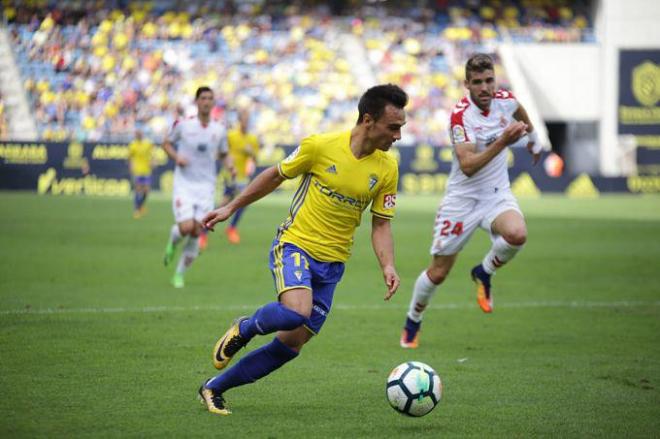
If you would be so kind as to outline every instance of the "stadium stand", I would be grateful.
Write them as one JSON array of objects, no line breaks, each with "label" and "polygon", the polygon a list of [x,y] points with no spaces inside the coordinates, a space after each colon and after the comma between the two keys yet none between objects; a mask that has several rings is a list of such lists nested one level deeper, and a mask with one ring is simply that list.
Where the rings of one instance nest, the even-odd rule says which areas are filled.
[{"label": "stadium stand", "polygon": [[6,117],[5,112],[5,106],[2,95],[0,93],[0,140],[8,140],[8,129]]},{"label": "stadium stand", "polygon": [[[250,106],[255,126],[265,145],[292,144],[308,133],[349,126],[354,122],[353,110],[361,89],[357,64],[366,65],[377,82],[396,82],[411,94],[409,125],[403,144],[424,142],[434,145],[445,144],[448,112],[453,102],[463,93],[461,71],[467,54],[477,51],[496,52],[495,43],[501,40],[546,42],[585,41],[592,38],[587,3],[543,0],[499,1],[460,1],[410,2],[355,6],[350,2],[335,2],[336,10],[320,2],[192,2],[160,1],[144,2],[4,1],[4,13],[18,64],[42,140],[65,140],[127,142],[136,128],[158,142],[176,117],[191,112],[194,89],[203,84],[213,87],[219,96],[213,117],[223,118],[238,107]],[[363,52],[350,51],[341,35],[347,35],[365,47]],[[505,71],[498,64],[498,76],[507,88]]]}]

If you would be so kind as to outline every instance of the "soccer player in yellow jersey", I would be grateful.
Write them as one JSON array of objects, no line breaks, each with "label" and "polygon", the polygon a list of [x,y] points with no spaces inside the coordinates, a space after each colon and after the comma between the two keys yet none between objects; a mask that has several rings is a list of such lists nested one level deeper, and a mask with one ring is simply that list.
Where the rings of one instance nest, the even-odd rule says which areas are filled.
[{"label": "soccer player in yellow jersey", "polygon": [[227,219],[236,211],[272,192],[286,179],[302,177],[291,204],[288,217],[280,226],[270,252],[270,264],[278,300],[262,306],[250,317],[237,318],[213,349],[213,362],[217,369],[225,368],[233,356],[255,336],[276,332],[276,337],[269,343],[249,353],[224,373],[206,381],[199,389],[200,396],[210,412],[223,415],[231,414],[222,395],[229,389],[258,380],[295,358],[304,345],[320,330],[330,312],[334,291],[343,274],[345,261],[349,258],[355,229],[360,224],[362,213],[369,205],[372,216],[372,245],[381,268],[387,289],[384,300],[389,300],[397,290],[400,280],[394,266],[394,253],[390,222],[395,210],[398,175],[397,162],[385,152],[401,137],[401,129],[406,122],[404,107],[408,99],[406,93],[396,85],[388,84],[371,87],[359,100],[357,125],[350,131],[315,135],[305,138],[291,154],[277,165],[263,171],[230,203],[209,213],[202,221],[208,229]]},{"label": "soccer player in yellow jersey", "polygon": [[141,130],[137,130],[135,134],[135,138],[129,145],[129,151],[128,155],[130,172],[134,185],[134,210],[133,217],[137,219],[144,215],[146,212],[145,204],[148,193],[150,189],[151,181],[152,164],[154,145],[149,139],[144,137]]}]

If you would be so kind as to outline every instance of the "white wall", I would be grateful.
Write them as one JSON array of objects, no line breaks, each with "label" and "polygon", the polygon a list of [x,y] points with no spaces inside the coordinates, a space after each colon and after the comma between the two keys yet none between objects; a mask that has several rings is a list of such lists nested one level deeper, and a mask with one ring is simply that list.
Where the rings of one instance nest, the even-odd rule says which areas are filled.
[{"label": "white wall", "polygon": [[656,0],[601,0],[598,6],[596,25],[596,34],[602,49],[600,60],[600,70],[602,74],[602,106],[603,110],[600,123],[601,172],[605,175],[621,175],[621,157],[617,136],[617,110],[619,82],[618,63],[619,49],[631,49],[660,48],[660,2]]},{"label": "white wall", "polygon": [[518,44],[513,47],[518,64],[524,75],[542,118],[546,121],[595,121],[601,118],[601,102],[600,95],[601,75],[599,75],[599,65],[600,47],[595,44]]},{"label": "white wall", "polygon": [[637,49],[660,48],[660,0],[602,0],[597,3],[595,25],[598,44],[515,44],[515,55],[537,105],[542,118],[547,121],[571,121],[576,122],[599,121],[600,172],[607,176],[622,175],[622,163],[617,130],[617,116],[619,81],[619,49]]}]

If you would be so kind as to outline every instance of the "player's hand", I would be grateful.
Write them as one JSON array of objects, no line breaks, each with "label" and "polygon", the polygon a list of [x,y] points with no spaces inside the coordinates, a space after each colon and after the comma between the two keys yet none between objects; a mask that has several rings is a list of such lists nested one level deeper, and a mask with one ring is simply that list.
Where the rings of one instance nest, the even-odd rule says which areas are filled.
[{"label": "player's hand", "polygon": [[245,172],[248,177],[252,177],[254,174],[256,170],[256,163],[254,159],[251,158],[247,160],[245,168]]},{"label": "player's hand", "polygon": [[213,227],[216,223],[225,221],[227,219],[234,213],[228,206],[224,206],[210,212],[203,218],[202,223],[205,228],[213,232]]},{"label": "player's hand", "polygon": [[394,267],[388,266],[383,269],[383,274],[384,280],[388,290],[384,298],[387,302],[396,292],[400,284],[400,279]]},{"label": "player's hand", "polygon": [[501,136],[502,139],[506,145],[510,145],[518,141],[521,137],[525,135],[528,127],[524,122],[520,121],[515,121],[506,127]]},{"label": "player's hand", "polygon": [[527,147],[528,150],[532,156],[532,165],[536,165],[539,161],[541,156],[541,152],[535,153],[533,152],[533,148],[535,144],[534,142],[528,142]]},{"label": "player's hand", "polygon": [[183,167],[187,166],[189,162],[188,161],[187,159],[178,155],[177,154],[175,162],[177,166]]}]

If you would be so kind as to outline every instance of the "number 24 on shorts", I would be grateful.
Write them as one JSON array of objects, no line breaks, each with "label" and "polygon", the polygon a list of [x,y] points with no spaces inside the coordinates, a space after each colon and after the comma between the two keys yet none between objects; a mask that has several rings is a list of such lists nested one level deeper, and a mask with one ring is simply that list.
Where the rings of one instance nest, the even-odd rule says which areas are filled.
[{"label": "number 24 on shorts", "polygon": [[446,236],[453,235],[460,236],[463,232],[463,221],[458,221],[453,223],[449,220],[442,220],[442,227],[440,231],[440,236]]}]

